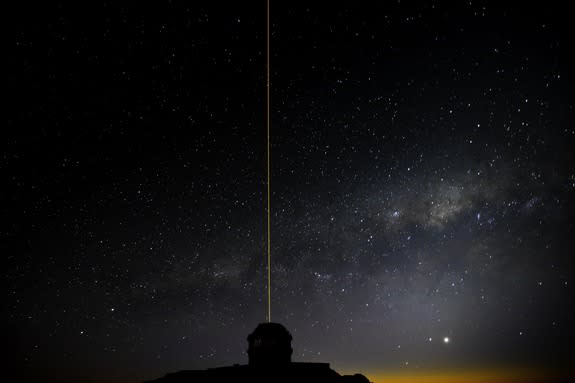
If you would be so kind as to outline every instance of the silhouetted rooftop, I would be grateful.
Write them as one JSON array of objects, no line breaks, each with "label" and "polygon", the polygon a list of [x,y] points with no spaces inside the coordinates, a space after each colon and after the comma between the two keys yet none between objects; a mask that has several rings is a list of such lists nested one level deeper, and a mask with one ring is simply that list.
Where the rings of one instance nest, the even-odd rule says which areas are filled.
[{"label": "silhouetted rooftop", "polygon": [[185,370],[168,374],[161,378],[150,381],[147,383],[205,382],[221,381],[280,382],[345,382],[368,383],[368,379],[360,374],[342,376],[330,368],[329,363],[304,363],[291,361],[292,349],[291,344],[292,336],[284,326],[278,323],[260,323],[248,337],[248,351],[249,361],[248,365],[237,365],[201,370]]}]

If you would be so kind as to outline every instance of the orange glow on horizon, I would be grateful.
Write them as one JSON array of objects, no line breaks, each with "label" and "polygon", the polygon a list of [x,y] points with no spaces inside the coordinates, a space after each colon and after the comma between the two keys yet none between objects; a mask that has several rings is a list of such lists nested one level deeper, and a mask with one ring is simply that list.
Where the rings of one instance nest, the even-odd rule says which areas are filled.
[{"label": "orange glow on horizon", "polygon": [[[408,371],[404,372],[398,371],[385,372],[371,371],[368,370],[363,373],[371,382],[376,383],[483,383],[532,383],[555,382],[564,382],[566,378],[565,376],[556,372],[530,369],[495,369],[473,370],[450,371],[418,371],[420,372]],[[344,374],[351,374],[356,373],[351,371]]]}]

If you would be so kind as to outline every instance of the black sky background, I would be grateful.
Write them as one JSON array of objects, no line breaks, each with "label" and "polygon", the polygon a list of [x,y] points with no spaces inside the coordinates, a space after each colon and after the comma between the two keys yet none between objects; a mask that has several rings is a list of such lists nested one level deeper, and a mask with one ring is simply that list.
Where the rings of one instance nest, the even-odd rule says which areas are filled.
[{"label": "black sky background", "polygon": [[[272,1],[272,320],[284,323],[294,336],[294,361],[329,361],[337,370],[370,371],[533,366],[562,372],[573,358],[573,267],[575,180],[571,17],[566,7],[554,2],[534,5],[400,1],[320,4]],[[5,55],[1,174],[3,275],[7,285],[3,302],[10,364],[24,380],[40,376],[47,380],[139,381],[181,369],[245,363],[246,335],[265,318],[265,2],[205,3],[173,1],[144,4],[113,3],[21,5],[6,9],[8,32]]]}]

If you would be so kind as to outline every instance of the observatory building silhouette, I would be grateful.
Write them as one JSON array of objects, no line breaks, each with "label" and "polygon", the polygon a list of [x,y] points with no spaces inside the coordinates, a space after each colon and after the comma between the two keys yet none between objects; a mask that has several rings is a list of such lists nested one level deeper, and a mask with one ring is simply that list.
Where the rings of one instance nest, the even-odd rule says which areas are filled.
[{"label": "observatory building silhouette", "polygon": [[288,330],[282,325],[278,323],[261,323],[256,328],[247,338],[248,342],[248,355],[249,361],[247,365],[236,365],[202,370],[185,370],[174,373],[170,373],[161,378],[146,382],[147,383],[220,382],[229,382],[233,381],[250,382],[303,382],[334,383],[338,382],[353,383],[369,383],[368,379],[361,374],[349,375],[341,375],[330,368],[329,363],[315,363],[291,362],[292,349],[291,345],[292,337]]}]

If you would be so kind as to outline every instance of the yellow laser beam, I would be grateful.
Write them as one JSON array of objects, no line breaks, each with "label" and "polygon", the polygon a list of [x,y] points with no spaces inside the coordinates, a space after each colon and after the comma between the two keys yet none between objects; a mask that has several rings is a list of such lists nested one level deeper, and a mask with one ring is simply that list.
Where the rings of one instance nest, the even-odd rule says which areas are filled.
[{"label": "yellow laser beam", "polygon": [[271,323],[271,226],[270,193],[270,5],[269,0],[267,0],[266,33],[266,108],[267,152],[267,321]]}]

